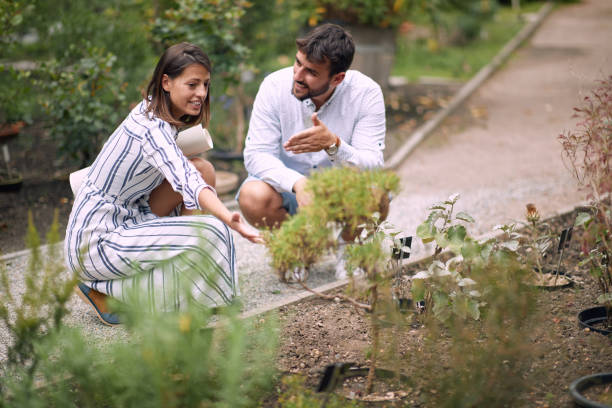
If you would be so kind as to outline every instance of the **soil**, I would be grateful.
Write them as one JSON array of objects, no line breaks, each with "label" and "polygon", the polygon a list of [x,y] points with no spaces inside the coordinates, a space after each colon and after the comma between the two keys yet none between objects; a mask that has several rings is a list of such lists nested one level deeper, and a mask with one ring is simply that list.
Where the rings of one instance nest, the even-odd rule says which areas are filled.
[{"label": "soil", "polygon": [[[566,271],[575,283],[571,286],[551,290],[537,289],[536,315],[529,323],[529,338],[525,345],[528,349],[527,357],[521,363],[520,375],[526,384],[525,389],[516,389],[517,399],[511,407],[573,407],[568,388],[572,381],[584,375],[612,370],[611,338],[578,326],[577,315],[583,309],[594,306],[600,289],[584,267],[577,267],[580,257],[577,239],[574,239],[564,253],[563,264],[567,266]],[[316,389],[325,367],[331,364],[350,362],[362,367],[367,366],[371,342],[369,316],[347,303],[315,298],[279,309],[283,327],[278,366],[285,375],[299,374],[305,377],[305,385],[311,389]],[[367,402],[365,406],[401,406],[422,407],[437,406],[433,401],[443,390],[432,380],[449,369],[449,335],[443,331],[432,341],[426,325],[420,324],[419,314],[411,308],[405,318],[412,323],[403,330],[386,331],[399,345],[398,351],[379,366],[398,367],[409,379],[408,383],[398,387],[379,381],[375,383],[375,395],[387,400],[379,403]],[[338,387],[335,393],[363,399],[364,377],[358,377],[353,380],[346,380],[342,388]],[[549,221],[557,232],[571,224],[575,218],[575,211]],[[419,263],[407,266],[404,272],[409,275],[421,269]],[[381,350],[389,351],[389,343],[382,343]],[[485,341],[486,336],[480,336],[476,341]],[[492,381],[509,381],[499,377]],[[272,399],[268,406],[275,406]],[[439,366],[431,362],[441,362]]]},{"label": "soil", "polygon": [[[28,212],[31,211],[34,224],[41,235],[45,235],[53,221],[55,210],[57,210],[59,230],[62,240],[73,201],[73,196],[69,186],[68,174],[78,168],[64,165],[59,161],[54,143],[41,125],[26,126],[17,137],[10,139],[7,143],[10,152],[11,168],[17,170],[23,176],[23,184],[16,190],[0,189],[0,255],[24,249],[28,222]],[[458,82],[449,84],[415,85],[397,87],[386,92],[388,133],[385,155],[389,156],[394,152],[411,130],[425,121],[446,102],[459,87]],[[247,176],[240,160],[211,160],[217,169],[236,172],[242,180]],[[232,200],[235,192],[230,192],[221,199]]]}]

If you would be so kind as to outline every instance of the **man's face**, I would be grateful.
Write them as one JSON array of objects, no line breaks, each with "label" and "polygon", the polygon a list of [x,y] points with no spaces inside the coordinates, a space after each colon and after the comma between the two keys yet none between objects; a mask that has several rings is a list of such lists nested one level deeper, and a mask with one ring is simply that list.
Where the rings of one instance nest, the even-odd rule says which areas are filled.
[{"label": "man's face", "polygon": [[334,80],[336,76],[330,77],[329,72],[330,72],[329,61],[319,64],[308,61],[305,54],[298,50],[293,68],[293,82],[292,93],[298,100],[313,99],[321,96],[324,101],[329,96],[337,84]]}]

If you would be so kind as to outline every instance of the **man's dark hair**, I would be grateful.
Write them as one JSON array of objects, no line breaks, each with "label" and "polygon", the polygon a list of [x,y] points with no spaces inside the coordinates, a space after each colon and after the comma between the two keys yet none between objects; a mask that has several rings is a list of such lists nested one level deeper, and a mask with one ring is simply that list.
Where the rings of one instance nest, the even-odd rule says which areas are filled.
[{"label": "man's dark hair", "polygon": [[348,70],[352,62],[355,50],[355,46],[351,34],[346,31],[340,26],[328,23],[319,26],[314,29],[305,36],[297,39],[296,43],[298,50],[305,54],[308,60],[315,63],[323,63],[328,59],[330,62],[330,76],[343,72]]}]

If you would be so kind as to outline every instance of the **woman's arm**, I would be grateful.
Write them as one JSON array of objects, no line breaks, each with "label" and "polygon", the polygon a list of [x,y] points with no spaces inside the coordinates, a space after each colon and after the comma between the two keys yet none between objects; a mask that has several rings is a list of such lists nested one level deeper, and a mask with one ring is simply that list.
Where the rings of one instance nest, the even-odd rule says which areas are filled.
[{"label": "woman's arm", "polygon": [[245,238],[254,243],[263,243],[263,240],[258,231],[252,227],[245,223],[239,212],[232,211],[228,210],[211,189],[206,188],[201,190],[198,199],[201,208],[206,209],[211,214],[219,219],[237,232]]}]

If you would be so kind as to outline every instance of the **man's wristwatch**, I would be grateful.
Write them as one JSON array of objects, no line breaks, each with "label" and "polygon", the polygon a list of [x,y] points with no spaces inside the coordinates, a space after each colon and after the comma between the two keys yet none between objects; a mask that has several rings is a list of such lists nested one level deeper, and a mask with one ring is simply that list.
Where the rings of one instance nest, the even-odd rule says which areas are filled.
[{"label": "man's wristwatch", "polygon": [[330,156],[334,156],[337,154],[340,143],[339,137],[337,135],[335,141],[332,145],[325,149],[325,152]]}]

